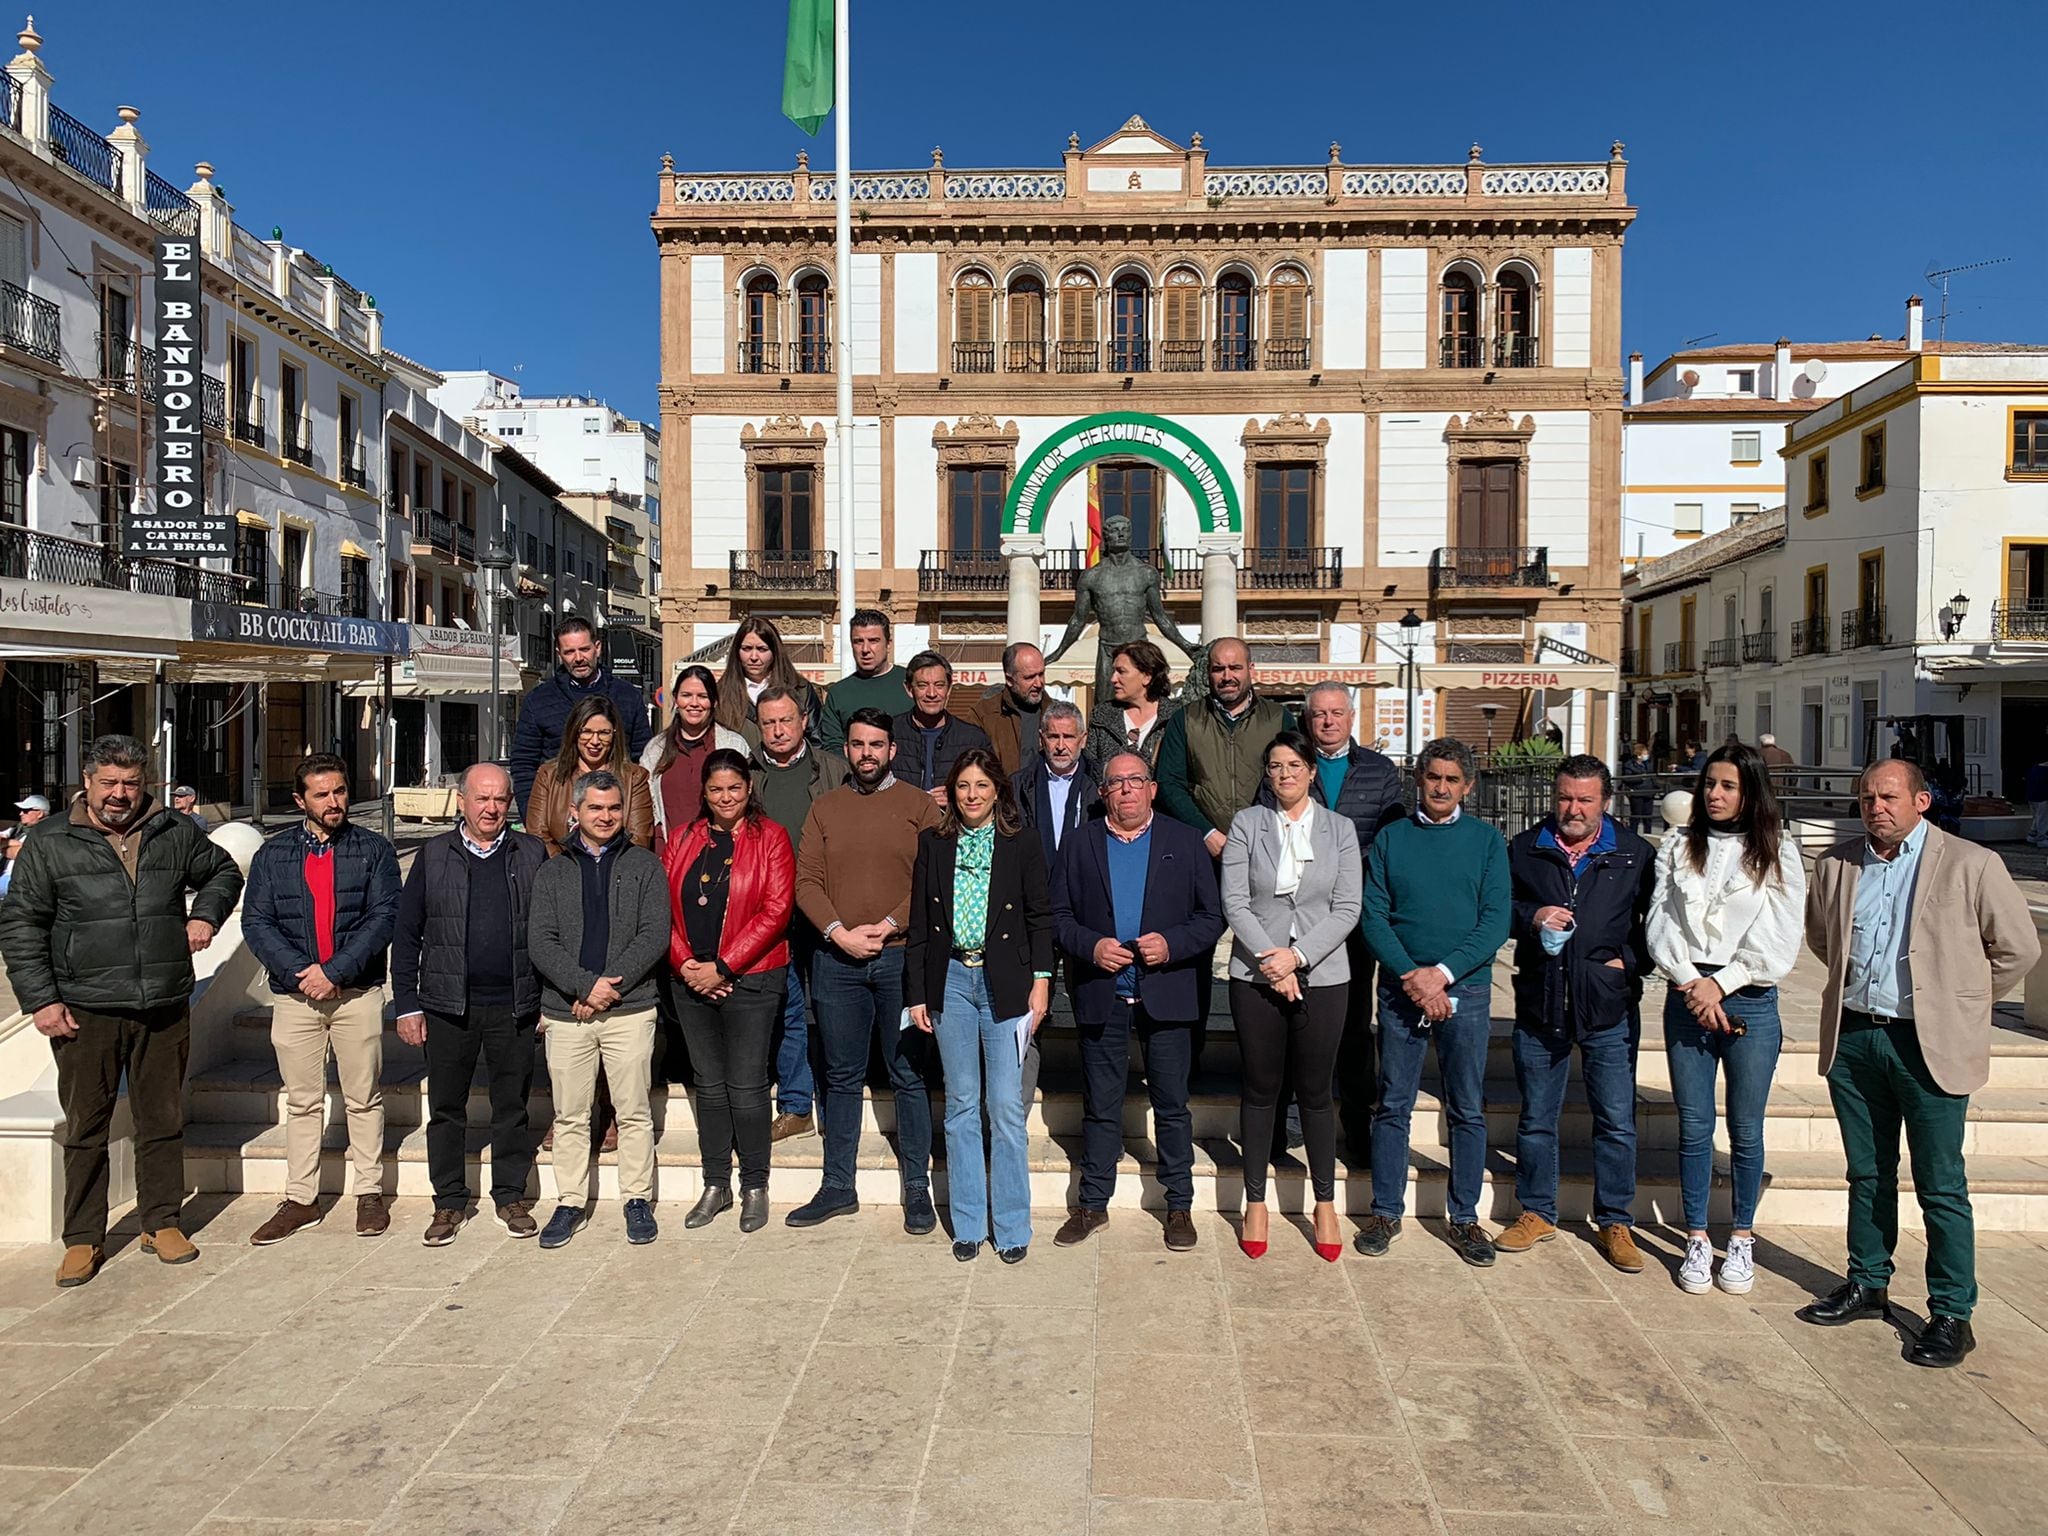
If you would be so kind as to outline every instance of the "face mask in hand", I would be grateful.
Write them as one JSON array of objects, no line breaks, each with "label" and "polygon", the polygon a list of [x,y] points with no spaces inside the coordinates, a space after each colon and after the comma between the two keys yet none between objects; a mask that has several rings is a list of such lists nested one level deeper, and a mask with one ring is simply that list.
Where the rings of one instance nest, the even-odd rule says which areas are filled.
[{"label": "face mask in hand", "polygon": [[1539,939],[1546,954],[1553,957],[1561,954],[1573,935],[1573,930],[1569,928],[1560,930],[1546,927],[1539,930]]}]

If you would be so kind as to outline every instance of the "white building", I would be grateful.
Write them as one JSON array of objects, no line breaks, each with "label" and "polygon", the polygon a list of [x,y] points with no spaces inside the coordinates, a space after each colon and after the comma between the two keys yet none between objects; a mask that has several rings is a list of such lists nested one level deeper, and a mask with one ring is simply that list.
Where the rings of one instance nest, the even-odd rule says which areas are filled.
[{"label": "white building", "polygon": [[2018,799],[2026,769],[2048,745],[2048,349],[1957,347],[1923,351],[1791,423],[1783,452],[1782,532],[1770,514],[1635,571],[1628,581],[1632,719],[1637,735],[1681,738],[1693,722],[1709,742],[1734,729],[1748,740],[1768,729],[1802,762],[1848,769],[1890,751],[1891,735],[1871,723],[1886,716],[1961,714],[1970,788]]}]

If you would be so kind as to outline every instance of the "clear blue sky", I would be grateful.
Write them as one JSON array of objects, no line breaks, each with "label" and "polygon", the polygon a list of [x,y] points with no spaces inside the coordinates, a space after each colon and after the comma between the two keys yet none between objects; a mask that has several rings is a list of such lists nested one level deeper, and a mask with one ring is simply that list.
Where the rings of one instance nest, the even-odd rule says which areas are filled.
[{"label": "clear blue sky", "polygon": [[[1625,337],[1653,362],[1689,337],[1839,339],[1901,332],[1907,294],[1934,296],[1925,269],[2003,255],[2010,263],[1954,281],[1950,337],[2048,342],[2038,5],[2007,0],[1950,8],[1895,3],[1617,7],[1472,3],[1453,8],[1310,3],[1261,7],[1190,0],[1124,26],[1125,5],[1063,14],[1025,7],[854,0],[854,160],[863,169],[922,167],[938,143],[952,167],[1055,165],[1069,130],[1093,143],[1135,111],[1177,142],[1200,129],[1216,165],[1319,163],[1334,138],[1353,162],[1455,164],[1476,139],[1491,161],[1602,159],[1612,138],[1627,142],[1636,222],[1625,249]],[[87,7],[45,3],[37,17],[59,105],[105,132],[122,102],[138,105],[154,167],[183,187],[196,159],[211,159],[242,223],[264,235],[274,225],[380,300],[391,345],[438,368],[519,366],[529,392],[588,391],[651,415],[657,378],[655,251],[647,223],[664,149],[685,169],[785,169],[803,146],[829,166],[831,126],[812,142],[779,115],[783,0],[615,0],[611,5],[382,3],[333,6],[109,0]]]}]

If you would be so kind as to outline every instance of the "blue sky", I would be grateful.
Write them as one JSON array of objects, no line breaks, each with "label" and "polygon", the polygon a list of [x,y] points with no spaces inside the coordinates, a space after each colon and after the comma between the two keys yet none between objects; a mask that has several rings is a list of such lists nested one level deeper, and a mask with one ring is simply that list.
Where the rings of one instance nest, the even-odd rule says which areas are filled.
[{"label": "blue sky", "polygon": [[[1093,143],[1135,111],[1177,142],[1200,129],[1216,166],[1319,163],[1335,138],[1350,162],[1455,164],[1476,139],[1492,162],[1601,159],[1614,137],[1628,143],[1631,199],[1641,211],[1625,250],[1625,343],[1654,361],[1691,337],[1840,339],[1901,332],[1907,294],[1935,296],[1926,269],[2008,255],[2010,262],[1952,282],[1950,337],[2048,342],[2038,10],[2015,0],[1948,8],[1896,3],[1542,8],[1480,0],[1454,8],[1308,3],[1269,8],[1186,0],[1168,11],[1119,5],[1086,10],[854,0],[854,161],[863,169],[922,167],[937,143],[952,167],[1055,165],[1069,130]],[[782,169],[806,146],[829,165],[831,125],[812,142],[778,113],[785,6],[778,0],[461,5],[436,0],[344,6],[103,0],[38,8],[58,104],[105,132],[122,102],[138,105],[155,168],[183,187],[196,160],[211,159],[242,223],[266,236],[274,224],[380,301],[391,345],[434,366],[515,368],[529,392],[587,391],[651,415],[657,378],[655,252],[647,222],[664,149],[685,169]]]}]

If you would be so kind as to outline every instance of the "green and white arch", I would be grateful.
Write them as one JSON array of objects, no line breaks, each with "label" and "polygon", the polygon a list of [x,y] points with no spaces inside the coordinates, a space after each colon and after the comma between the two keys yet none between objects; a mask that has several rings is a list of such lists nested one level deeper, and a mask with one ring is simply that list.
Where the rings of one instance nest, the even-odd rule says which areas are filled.
[{"label": "green and white arch", "polygon": [[1154,463],[1175,477],[1193,501],[1202,535],[1242,535],[1240,502],[1232,478],[1214,450],[1196,434],[1168,418],[1137,412],[1107,412],[1080,418],[1056,429],[1036,448],[1014,476],[1004,508],[1002,527],[1008,537],[1041,537],[1056,494],[1073,475],[1095,462],[1112,458],[1138,458]]}]

